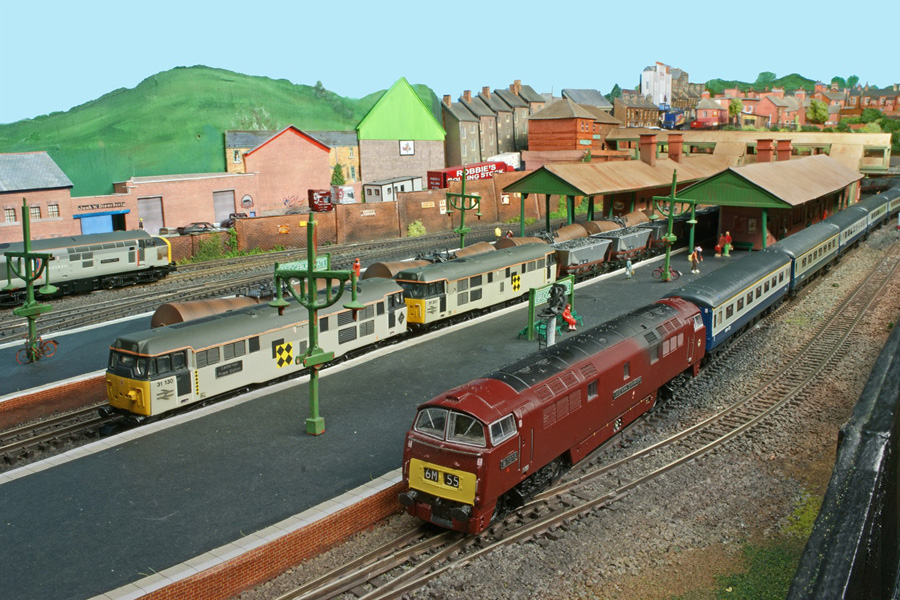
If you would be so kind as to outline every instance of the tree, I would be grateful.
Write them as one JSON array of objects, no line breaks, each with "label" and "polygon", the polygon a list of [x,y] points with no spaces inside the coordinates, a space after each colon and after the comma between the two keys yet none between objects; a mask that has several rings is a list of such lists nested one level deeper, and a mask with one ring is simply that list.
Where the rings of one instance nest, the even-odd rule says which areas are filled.
[{"label": "tree", "polygon": [[855,75],[851,75],[853,76],[848,77],[847,82],[848,87],[854,87],[858,84],[859,80],[859,77]]},{"label": "tree", "polygon": [[622,94],[620,86],[618,84],[614,84],[614,85],[610,92],[605,95],[606,98],[611,104],[615,98],[620,98]]},{"label": "tree", "polygon": [[806,113],[806,118],[808,122],[822,124],[827,121],[829,113],[827,104],[824,102],[816,99],[812,99]]},{"label": "tree", "polygon": [[738,127],[740,126],[740,115],[743,109],[743,101],[739,98],[732,98],[729,104],[728,108],[728,112],[730,119],[733,119]]},{"label": "tree", "polygon": [[836,76],[831,79],[831,84],[837,84],[838,89],[846,89],[848,86],[847,82],[843,77]]},{"label": "tree", "polygon": [[878,109],[866,108],[861,113],[860,119],[862,123],[869,123],[874,122],[880,119],[884,115]]},{"label": "tree", "polygon": [[345,184],[345,180],[341,164],[337,163],[334,167],[332,176],[331,181],[331,185],[339,186]]},{"label": "tree", "polygon": [[764,88],[770,86],[776,79],[776,73],[765,71],[767,72],[761,72],[758,76],[754,86],[758,89]]}]

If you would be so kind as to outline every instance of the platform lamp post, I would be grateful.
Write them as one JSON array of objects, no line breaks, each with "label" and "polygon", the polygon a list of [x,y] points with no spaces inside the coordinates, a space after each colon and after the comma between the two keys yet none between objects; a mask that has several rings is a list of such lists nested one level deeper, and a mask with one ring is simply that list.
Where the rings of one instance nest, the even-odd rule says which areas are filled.
[{"label": "platform lamp post", "polygon": [[[309,391],[310,395],[310,414],[306,421],[306,433],[312,435],[319,435],[325,432],[324,419],[319,415],[318,394],[318,376],[321,365],[333,359],[334,353],[324,351],[318,344],[318,311],[336,304],[342,297],[347,280],[351,282],[352,300],[343,306],[353,311],[354,321],[358,311],[366,307],[357,300],[357,276],[354,270],[330,270],[330,254],[326,254],[320,270],[316,253],[316,222],[312,216],[308,222],[301,222],[301,226],[305,226],[307,231],[307,260],[291,263],[275,264],[275,298],[269,305],[278,309],[280,316],[289,304],[282,296],[282,290],[286,287],[299,304],[307,308],[309,315],[309,337],[308,350],[296,360],[310,369]],[[318,280],[325,280],[325,298],[320,298],[318,292]],[[289,282],[293,279],[299,280],[299,292]],[[285,356],[278,360],[292,360],[292,353],[288,350]],[[339,282],[337,293],[333,295],[334,282]]]},{"label": "platform lamp post", "polygon": [[[660,213],[668,219],[667,232],[662,238],[666,245],[666,255],[662,277],[662,281],[667,282],[671,280],[670,266],[671,258],[671,249],[672,245],[677,239],[673,232],[673,221],[675,215],[677,171],[676,169],[673,173],[671,192],[670,196],[653,196],[652,199],[655,212]],[[693,213],[694,201],[688,200],[681,200],[681,202],[690,202],[692,205],[692,216],[691,221],[696,224]],[[693,243],[693,226],[692,224],[690,239],[692,245]],[[660,201],[668,201],[667,209],[663,203],[661,208]]]},{"label": "platform lamp post", "polygon": [[478,211],[474,214],[480,219],[482,215],[480,211],[480,195],[466,195],[465,189],[467,169],[463,168],[461,184],[461,193],[446,193],[448,205],[447,215],[451,215],[453,209],[461,211],[460,224],[454,231],[460,235],[460,248],[465,248],[465,236],[471,229],[465,226],[465,218],[466,212],[473,209]]},{"label": "platform lamp post", "polygon": [[36,323],[38,316],[52,310],[51,305],[38,303],[35,299],[34,290],[34,282],[40,279],[42,275],[47,274],[45,284],[38,290],[43,294],[52,296],[58,289],[49,283],[49,272],[48,265],[53,254],[47,253],[31,253],[30,224],[30,216],[27,199],[23,198],[22,218],[23,226],[23,252],[11,251],[4,253],[6,258],[8,284],[3,288],[8,291],[13,290],[12,279],[13,275],[25,282],[26,286],[26,299],[22,306],[16,308],[12,311],[16,316],[25,317],[28,323],[28,334],[25,347],[25,353],[28,362],[35,362],[41,358],[40,345]]}]

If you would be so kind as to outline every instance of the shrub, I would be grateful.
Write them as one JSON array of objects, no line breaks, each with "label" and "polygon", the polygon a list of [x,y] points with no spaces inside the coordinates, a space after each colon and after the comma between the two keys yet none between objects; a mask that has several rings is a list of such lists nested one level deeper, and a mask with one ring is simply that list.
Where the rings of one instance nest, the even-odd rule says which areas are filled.
[{"label": "shrub", "polygon": [[407,228],[407,233],[408,237],[419,237],[427,234],[427,232],[425,227],[420,220],[416,220],[409,224]]}]

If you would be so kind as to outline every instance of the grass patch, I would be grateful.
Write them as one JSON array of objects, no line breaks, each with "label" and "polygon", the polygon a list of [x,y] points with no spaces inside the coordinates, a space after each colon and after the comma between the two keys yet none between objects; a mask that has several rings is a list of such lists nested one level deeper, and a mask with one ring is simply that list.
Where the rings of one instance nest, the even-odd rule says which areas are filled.
[{"label": "grass patch", "polygon": [[748,567],[746,572],[716,578],[720,586],[715,592],[716,599],[741,600],[770,600],[786,597],[805,545],[805,539],[792,538],[788,537],[763,547],[747,544],[742,551]]},{"label": "grass patch", "polygon": [[712,598],[719,600],[772,600],[786,597],[822,503],[823,496],[804,493],[796,504],[782,529],[782,533],[765,545],[746,543],[742,549],[744,567],[740,572],[727,575],[715,575],[716,588],[712,590],[694,590],[671,600],[696,600]]},{"label": "grass patch", "polygon": [[193,256],[176,261],[177,266],[244,256],[252,256],[266,254],[272,252],[281,252],[286,248],[279,244],[270,250],[264,250],[257,248],[246,251],[237,250],[237,240],[234,229],[229,229],[227,238],[224,242],[217,236],[208,236],[200,240],[197,246],[197,251]]}]

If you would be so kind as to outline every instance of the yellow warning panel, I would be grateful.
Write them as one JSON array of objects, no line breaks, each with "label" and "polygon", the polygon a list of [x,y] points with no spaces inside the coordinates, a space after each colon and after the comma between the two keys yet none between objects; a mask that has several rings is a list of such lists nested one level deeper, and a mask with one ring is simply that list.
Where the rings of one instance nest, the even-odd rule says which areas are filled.
[{"label": "yellow warning panel", "polygon": [[471,473],[433,464],[413,458],[410,462],[409,479],[409,485],[411,489],[416,489],[433,495],[467,504],[473,505],[476,491],[477,477],[474,473]]}]

